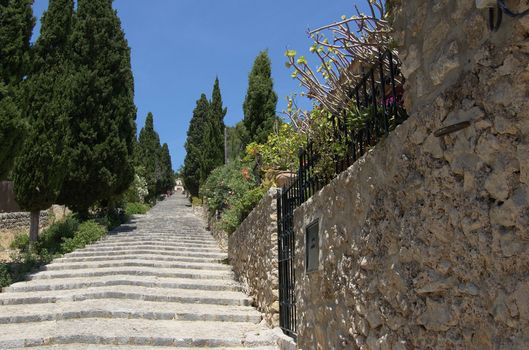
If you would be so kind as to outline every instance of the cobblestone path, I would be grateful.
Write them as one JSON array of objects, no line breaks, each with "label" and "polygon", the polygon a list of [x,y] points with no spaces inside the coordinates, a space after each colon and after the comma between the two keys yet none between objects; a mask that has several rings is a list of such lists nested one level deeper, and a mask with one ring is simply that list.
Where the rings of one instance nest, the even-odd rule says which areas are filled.
[{"label": "cobblestone path", "polygon": [[272,331],[260,325],[261,314],[250,306],[250,301],[241,291],[241,287],[234,281],[230,266],[221,263],[227,256],[221,252],[212,236],[202,228],[203,224],[192,212],[183,196],[175,195],[156,206],[146,215],[118,228],[103,240],[55,260],[42,271],[30,276],[29,280],[8,286],[0,296],[0,349],[16,349],[28,347],[35,349],[190,349],[194,348],[275,350]]}]

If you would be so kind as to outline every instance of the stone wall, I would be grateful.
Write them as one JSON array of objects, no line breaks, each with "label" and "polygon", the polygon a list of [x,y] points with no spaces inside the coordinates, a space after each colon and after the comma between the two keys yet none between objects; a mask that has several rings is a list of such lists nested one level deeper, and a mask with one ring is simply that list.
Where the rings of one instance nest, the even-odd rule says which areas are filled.
[{"label": "stone wall", "polygon": [[194,213],[198,216],[203,220],[205,224],[205,228],[210,232],[213,237],[217,242],[219,246],[222,251],[227,252],[228,250],[228,233],[221,229],[217,225],[218,221],[215,217],[211,217],[209,214],[207,204],[200,206],[193,206]]},{"label": "stone wall", "polygon": [[[27,212],[14,212],[10,213],[0,213],[0,230],[25,229],[29,229],[30,223],[30,214]],[[48,225],[48,211],[40,211],[40,217],[39,226],[43,227]]]},{"label": "stone wall", "polygon": [[255,306],[262,312],[267,323],[271,326],[279,326],[278,279],[278,247],[277,224],[277,189],[272,188],[233,234],[229,235],[229,259],[238,280],[244,284],[247,293],[253,298]]},{"label": "stone wall", "polygon": [[[410,118],[345,172],[295,211],[298,347],[305,350],[320,349],[527,349],[529,342],[529,43],[529,19],[515,20],[505,17],[499,33],[489,33],[486,27],[486,12],[476,11],[474,1],[458,0],[430,1],[406,0],[395,16],[396,35],[407,81],[406,105]],[[305,227],[316,219],[320,219],[319,240],[320,262],[318,271],[305,274]],[[432,135],[438,129],[462,121],[470,121],[470,127],[442,137]],[[529,6],[528,1],[507,1],[512,8],[520,10]]]}]

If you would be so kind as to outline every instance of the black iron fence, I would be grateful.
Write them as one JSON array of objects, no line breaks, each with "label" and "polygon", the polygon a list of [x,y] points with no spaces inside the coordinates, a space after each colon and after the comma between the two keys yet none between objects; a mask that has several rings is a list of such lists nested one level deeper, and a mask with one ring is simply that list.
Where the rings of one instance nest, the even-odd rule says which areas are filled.
[{"label": "black iron fence", "polygon": [[362,126],[353,128],[347,118],[347,110],[337,116],[332,116],[334,138],[346,151],[333,157],[334,170],[332,175],[326,175],[317,171],[316,165],[320,156],[310,140],[305,148],[299,151],[299,168],[296,177],[280,191],[277,208],[278,212],[279,280],[280,325],[285,333],[295,338],[297,333],[296,324],[295,273],[294,264],[295,240],[293,228],[293,211],[329,182],[335,176],[345,170],[390,132],[407,118],[402,102],[403,88],[403,78],[400,71],[400,63],[391,51],[386,51],[370,69],[365,72],[362,79],[350,92],[349,97],[356,103],[356,108],[367,115]]}]

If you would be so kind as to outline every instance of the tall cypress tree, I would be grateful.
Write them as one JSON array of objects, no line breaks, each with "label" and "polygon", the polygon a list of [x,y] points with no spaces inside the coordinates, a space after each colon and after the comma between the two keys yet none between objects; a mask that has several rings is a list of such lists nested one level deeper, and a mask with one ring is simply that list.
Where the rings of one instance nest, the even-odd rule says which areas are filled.
[{"label": "tall cypress tree", "polygon": [[89,207],[98,201],[105,201],[124,192],[133,180],[134,176],[133,159],[133,140],[135,136],[135,127],[136,109],[133,101],[134,93],[133,78],[130,61],[130,51],[117,14],[113,9],[111,0],[78,0],[78,8],[71,38],[72,46],[72,60],[76,70],[69,90],[71,103],[75,107],[70,114],[68,140],[70,162],[59,199],[60,203],[65,204],[77,212],[86,213]]},{"label": "tall cypress tree", "polygon": [[163,193],[172,190],[174,186],[174,173],[172,167],[171,157],[167,143],[164,143],[162,147],[160,161],[162,170],[161,191]]},{"label": "tall cypress tree", "polygon": [[161,148],[159,136],[154,127],[153,115],[150,111],[146,118],[145,125],[140,131],[138,143],[138,155],[140,164],[143,166],[148,187],[149,194],[147,199],[150,201],[154,200],[160,192],[160,183],[162,176],[161,164],[160,160],[161,154]]},{"label": "tall cypress tree", "polygon": [[189,125],[185,147],[186,151],[186,156],[184,161],[183,180],[186,188],[192,196],[198,196],[201,180],[205,180],[204,175],[203,163],[204,153],[204,140],[208,118],[209,102],[205,94],[202,94],[199,100],[197,100],[193,115]]},{"label": "tall cypress tree", "polygon": [[42,26],[40,35],[34,47],[33,62],[31,73],[25,85],[25,96],[22,110],[24,115],[29,122],[29,131],[22,151],[15,164],[14,179],[17,202],[22,208],[31,212],[30,240],[35,241],[38,235],[38,227],[39,211],[49,208],[57,199],[64,176],[64,168],[67,159],[64,149],[63,137],[66,133],[65,126],[70,110],[68,101],[64,93],[68,87],[71,72],[69,60],[68,39],[70,34],[73,15],[73,0],[50,0],[48,10],[42,18]]},{"label": "tall cypress tree", "polygon": [[274,124],[277,120],[276,114],[277,96],[273,89],[273,82],[271,76],[271,62],[266,51],[262,51],[257,57],[249,75],[247,92],[243,106],[244,116],[243,122],[248,134],[248,139],[244,141],[246,144],[253,141],[260,143],[265,143],[269,134],[273,131]]},{"label": "tall cypress tree", "polygon": [[218,77],[216,78],[212,93],[212,98],[208,106],[207,121],[205,126],[203,144],[204,144],[201,165],[201,183],[205,182],[212,170],[224,164],[224,130],[225,126],[224,121],[224,116],[226,115],[227,109],[223,107]]},{"label": "tall cypress tree", "polygon": [[14,159],[21,146],[25,129],[20,110],[20,85],[29,68],[29,60],[30,40],[35,21],[32,11],[32,0],[0,0],[0,179],[6,179],[12,167]]}]

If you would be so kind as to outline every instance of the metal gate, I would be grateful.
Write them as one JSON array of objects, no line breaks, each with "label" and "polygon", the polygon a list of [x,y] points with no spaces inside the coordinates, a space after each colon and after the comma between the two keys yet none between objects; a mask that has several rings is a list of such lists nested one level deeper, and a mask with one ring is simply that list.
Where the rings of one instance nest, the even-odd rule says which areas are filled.
[{"label": "metal gate", "polygon": [[296,197],[293,194],[294,185],[282,190],[277,196],[278,220],[278,236],[279,254],[278,258],[279,280],[280,325],[283,331],[291,337],[296,338],[296,315],[295,280],[294,255],[295,249],[295,238],[293,228],[293,213],[297,203]]},{"label": "metal gate", "polygon": [[402,97],[404,80],[400,71],[400,61],[391,51],[387,51],[380,56],[378,61],[365,73],[362,80],[352,89],[350,97],[356,102],[356,106],[369,113],[364,126],[360,129],[351,129],[348,125],[345,111],[339,115],[333,115],[332,120],[334,131],[334,139],[341,143],[346,150],[345,154],[335,155],[334,160],[334,175],[319,175],[314,166],[319,157],[318,151],[314,149],[313,143],[309,140],[305,148],[300,150],[299,157],[299,166],[297,177],[281,190],[277,198],[278,224],[280,326],[286,334],[296,339],[297,331],[296,325],[295,266],[295,240],[293,216],[296,209],[320,189],[331,181],[334,176],[345,170],[381,139],[407,118],[407,114],[403,107]]}]

